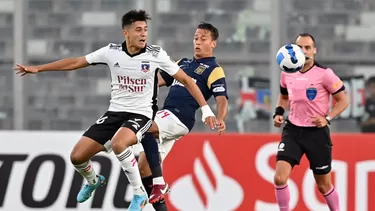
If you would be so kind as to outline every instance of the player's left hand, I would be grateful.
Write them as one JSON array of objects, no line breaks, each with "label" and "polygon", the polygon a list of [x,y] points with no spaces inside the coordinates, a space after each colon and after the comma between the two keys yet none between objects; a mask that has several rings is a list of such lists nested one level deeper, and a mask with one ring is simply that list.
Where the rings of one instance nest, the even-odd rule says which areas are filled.
[{"label": "player's left hand", "polygon": [[39,70],[37,66],[26,66],[18,64],[16,64],[16,67],[12,70],[16,70],[17,71],[16,74],[20,74],[20,76],[25,76],[25,75],[30,73],[31,74],[35,74],[39,72]]},{"label": "player's left hand", "polygon": [[218,135],[222,135],[225,131],[226,129],[226,125],[224,121],[225,120],[217,120]]},{"label": "player's left hand", "polygon": [[327,126],[328,122],[325,117],[320,116],[316,116],[318,117],[313,118],[313,123],[319,128],[321,128]]},{"label": "player's left hand", "polygon": [[216,117],[214,116],[210,116],[206,117],[204,122],[206,126],[207,124],[211,129],[215,129],[217,124],[216,119]]}]

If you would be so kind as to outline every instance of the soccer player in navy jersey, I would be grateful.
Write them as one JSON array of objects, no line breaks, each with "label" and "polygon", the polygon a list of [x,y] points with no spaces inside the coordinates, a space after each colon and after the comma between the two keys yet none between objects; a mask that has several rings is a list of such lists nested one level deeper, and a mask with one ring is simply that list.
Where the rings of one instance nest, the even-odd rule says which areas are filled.
[{"label": "soccer player in navy jersey", "polygon": [[[195,114],[199,106],[183,85],[162,71],[159,75],[159,86],[165,85],[171,87],[162,109],[157,113],[152,127],[142,141],[146,153],[141,152],[139,160],[139,165],[143,183],[149,195],[149,200],[153,205],[156,211],[165,211],[166,207],[163,198],[168,191],[168,186],[163,179],[159,156],[158,154],[153,154],[146,151],[150,147],[157,147],[155,137],[159,139],[159,149],[161,160],[164,160],[167,155],[172,148],[176,140],[189,133],[195,124]],[[201,23],[197,28],[194,37],[194,57],[190,59],[188,58],[182,58],[177,63],[186,74],[193,78],[207,101],[213,95],[217,103],[217,111],[218,133],[221,134],[225,131],[225,120],[228,109],[228,100],[226,82],[223,68],[218,64],[213,56],[213,50],[216,46],[219,34],[217,29],[212,25],[208,23]]]}]

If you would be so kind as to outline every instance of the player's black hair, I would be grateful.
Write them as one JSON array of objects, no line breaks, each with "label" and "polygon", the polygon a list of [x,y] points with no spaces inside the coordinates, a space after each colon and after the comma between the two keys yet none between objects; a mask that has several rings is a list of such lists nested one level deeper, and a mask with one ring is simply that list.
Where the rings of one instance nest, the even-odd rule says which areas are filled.
[{"label": "player's black hair", "polygon": [[366,86],[368,86],[372,84],[375,84],[375,76],[373,76],[369,78],[366,82]]},{"label": "player's black hair", "polygon": [[149,14],[144,10],[131,10],[122,16],[122,28],[123,28],[128,25],[130,25],[137,21],[146,21],[151,20],[151,18]]},{"label": "player's black hair", "polygon": [[202,29],[210,31],[211,35],[213,40],[217,40],[219,38],[219,34],[218,29],[211,24],[210,23],[202,22],[198,25],[197,29]]},{"label": "player's black hair", "polygon": [[314,44],[314,47],[316,42],[314,36],[309,33],[302,33],[298,35],[295,40],[299,37],[310,37],[312,40]]}]

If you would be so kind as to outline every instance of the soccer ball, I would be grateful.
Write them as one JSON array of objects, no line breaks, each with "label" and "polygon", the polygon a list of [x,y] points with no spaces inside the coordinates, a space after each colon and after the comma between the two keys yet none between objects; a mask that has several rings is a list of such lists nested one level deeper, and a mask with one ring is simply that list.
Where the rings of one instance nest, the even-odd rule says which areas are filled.
[{"label": "soccer ball", "polygon": [[306,58],[302,49],[298,46],[294,44],[288,44],[283,46],[279,49],[277,53],[276,58],[277,63],[283,72],[284,71],[290,73],[296,72],[302,69],[305,63]]}]

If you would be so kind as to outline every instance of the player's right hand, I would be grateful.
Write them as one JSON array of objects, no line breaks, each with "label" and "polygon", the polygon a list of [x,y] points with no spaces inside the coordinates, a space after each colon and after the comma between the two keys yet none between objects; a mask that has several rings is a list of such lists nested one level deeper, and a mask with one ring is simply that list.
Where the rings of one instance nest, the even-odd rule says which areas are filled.
[{"label": "player's right hand", "polygon": [[217,120],[217,122],[218,134],[221,135],[224,133],[226,129],[226,125],[224,120]]},{"label": "player's right hand", "polygon": [[281,115],[276,115],[274,119],[273,118],[274,126],[277,127],[281,127],[282,125],[282,123],[283,125],[285,121],[283,116]]},{"label": "player's right hand", "polygon": [[15,73],[18,74],[22,74],[19,76],[23,76],[29,73],[32,74],[38,73],[39,72],[39,68],[38,70],[37,66],[25,66],[18,64],[16,64],[16,66],[13,70],[19,71]]},{"label": "player's right hand", "polygon": [[207,124],[211,129],[215,129],[217,124],[216,119],[216,117],[214,116],[210,116],[206,117],[204,122],[206,126]]}]

